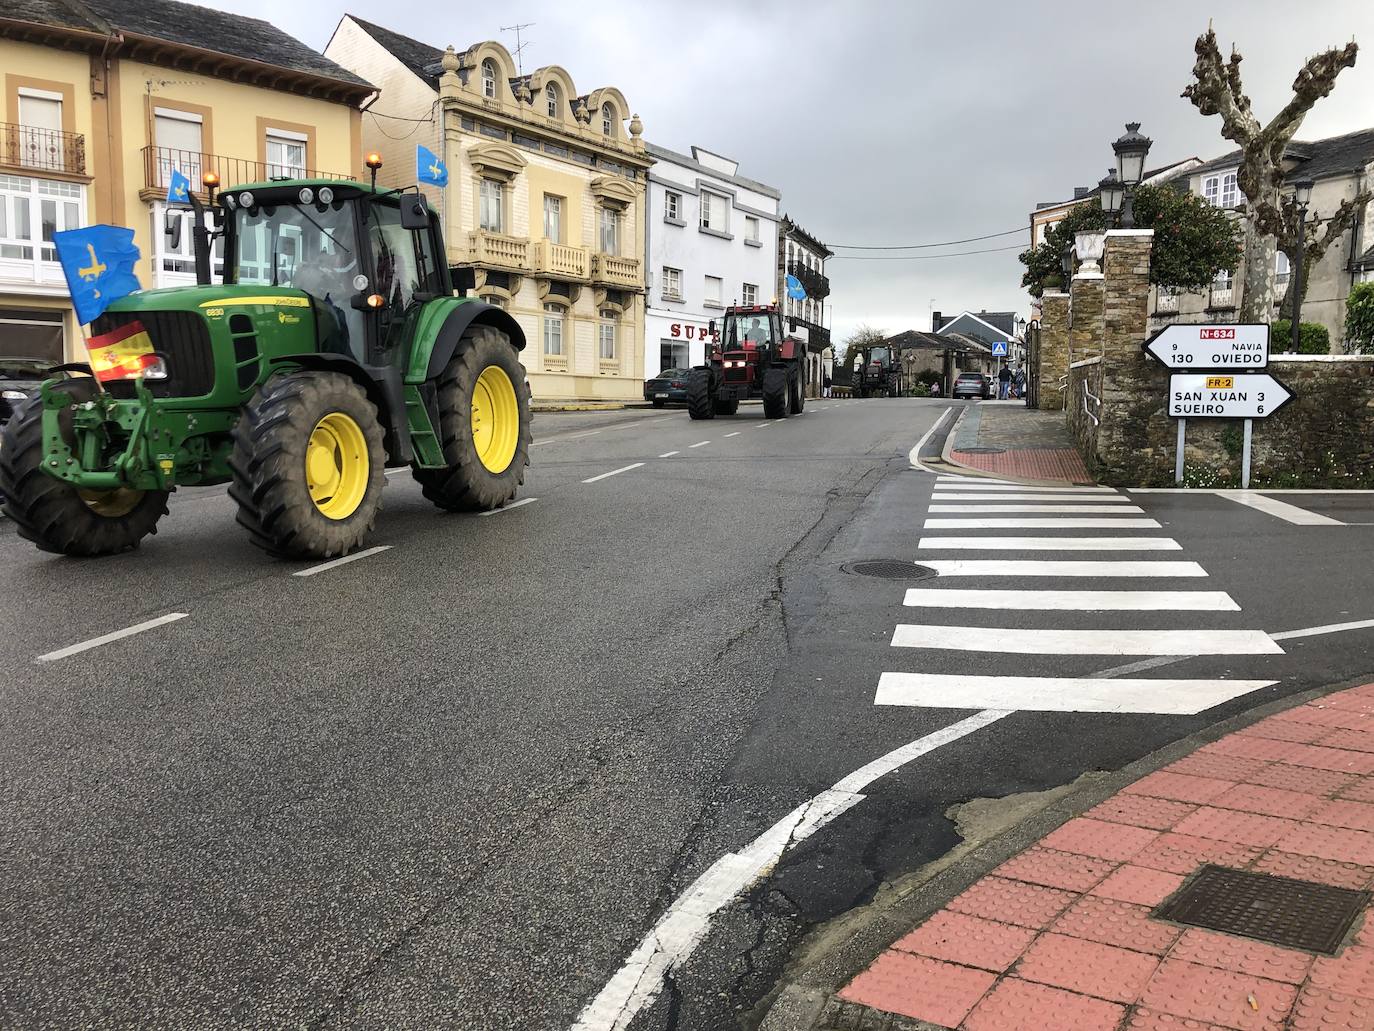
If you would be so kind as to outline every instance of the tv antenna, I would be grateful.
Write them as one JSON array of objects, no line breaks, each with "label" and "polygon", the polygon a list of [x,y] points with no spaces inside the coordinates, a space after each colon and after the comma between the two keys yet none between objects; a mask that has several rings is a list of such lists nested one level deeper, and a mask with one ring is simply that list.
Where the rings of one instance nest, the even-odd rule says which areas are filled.
[{"label": "tv antenna", "polygon": [[519,23],[511,26],[504,26],[500,28],[500,32],[514,32],[516,39],[516,44],[513,53],[517,60],[518,75],[524,76],[521,56],[523,50],[532,41],[522,40],[522,31],[534,25],[536,23]]}]

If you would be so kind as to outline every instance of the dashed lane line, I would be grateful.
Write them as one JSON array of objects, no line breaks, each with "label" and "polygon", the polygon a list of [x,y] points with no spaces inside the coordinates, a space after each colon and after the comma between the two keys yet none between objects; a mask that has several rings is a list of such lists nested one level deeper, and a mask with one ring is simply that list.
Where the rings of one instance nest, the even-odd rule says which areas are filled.
[{"label": "dashed lane line", "polygon": [[640,467],[644,465],[643,461],[626,466],[582,480],[582,484],[588,484],[603,480]]},{"label": "dashed lane line", "polygon": [[290,574],[297,577],[307,577],[378,554],[391,549],[390,545],[379,545],[294,572]]},{"label": "dashed lane line", "polygon": [[690,445],[689,444],[689,449],[693,449],[708,445],[712,442],[710,440],[706,440]]},{"label": "dashed lane line", "polygon": [[487,517],[497,515],[531,504],[539,500],[537,497],[527,497],[507,504],[502,507],[485,511],[479,512],[478,516]]},{"label": "dashed lane line", "polygon": [[724,435],[726,439],[740,435],[741,431],[733,431],[735,432],[728,433]]},{"label": "dashed lane line", "polygon": [[77,654],[186,618],[190,614],[179,612],[172,612],[152,619],[38,656],[35,661],[40,663],[56,661]]},{"label": "dashed lane line", "polygon": [[659,455],[658,458],[667,458],[677,455],[681,452],[677,450],[673,450]]}]

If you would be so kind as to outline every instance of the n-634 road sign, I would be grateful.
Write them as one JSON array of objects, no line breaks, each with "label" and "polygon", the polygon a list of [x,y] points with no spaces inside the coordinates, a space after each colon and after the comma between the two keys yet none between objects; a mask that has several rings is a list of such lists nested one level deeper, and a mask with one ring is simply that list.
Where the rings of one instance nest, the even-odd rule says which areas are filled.
[{"label": "n-634 road sign", "polygon": [[1229,369],[1259,370],[1268,365],[1270,326],[1262,324],[1199,325],[1171,324],[1144,342],[1144,349],[1167,367],[1180,370]]},{"label": "n-634 road sign", "polygon": [[1253,374],[1238,374],[1176,373],[1170,377],[1168,415],[1177,418],[1267,418],[1293,397],[1289,390],[1267,373]]}]

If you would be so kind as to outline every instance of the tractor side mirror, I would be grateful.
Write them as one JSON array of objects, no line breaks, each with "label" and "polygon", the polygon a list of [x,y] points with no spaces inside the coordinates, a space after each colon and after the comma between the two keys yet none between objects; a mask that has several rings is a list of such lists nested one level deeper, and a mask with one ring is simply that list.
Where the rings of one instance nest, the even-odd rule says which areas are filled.
[{"label": "tractor side mirror", "polygon": [[164,213],[164,232],[168,242],[169,250],[180,250],[183,225],[183,221],[178,211],[170,209]]},{"label": "tractor side mirror", "polygon": [[453,288],[460,296],[476,288],[475,269],[471,267],[455,266],[450,266],[450,275]]},{"label": "tractor side mirror", "polygon": [[428,229],[430,225],[430,215],[423,197],[418,194],[401,194],[400,199],[400,215],[403,229],[410,231],[422,231]]}]

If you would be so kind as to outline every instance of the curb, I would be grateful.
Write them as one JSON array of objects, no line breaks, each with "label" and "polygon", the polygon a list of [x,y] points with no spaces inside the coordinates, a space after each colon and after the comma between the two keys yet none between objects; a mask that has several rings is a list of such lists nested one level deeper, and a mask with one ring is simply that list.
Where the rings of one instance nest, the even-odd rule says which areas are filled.
[{"label": "curb", "polygon": [[956,419],[945,438],[945,444],[940,457],[940,463],[952,467],[955,475],[962,475],[976,478],[991,479],[1029,486],[1063,486],[1067,484],[1074,484],[1074,481],[1037,479],[1018,477],[1002,474],[997,474],[962,463],[952,457],[957,432],[967,413],[972,410],[972,406],[966,406]]},{"label": "curb", "polygon": [[546,402],[534,401],[531,406],[531,412],[574,412],[597,411],[615,411],[633,408],[650,408],[651,404],[647,402],[617,401],[613,402],[581,402],[577,401],[561,402],[550,401]]},{"label": "curb", "polygon": [[[1257,706],[1204,728],[1159,749],[1114,772],[1084,775],[1082,786],[1032,813],[1014,826],[986,840],[973,843],[967,853],[951,861],[941,858],[901,878],[892,888],[897,894],[896,901],[880,910],[862,914],[836,947],[818,947],[822,954],[813,959],[802,959],[799,970],[785,972],[772,993],[759,1004],[767,1006],[757,1031],[840,1031],[844,1029],[913,1029],[926,1026],[892,1014],[835,998],[835,993],[866,968],[889,946],[944,906],[952,898],[1062,825],[1116,794],[1130,784],[1235,731],[1318,698],[1372,682],[1374,673],[1345,681],[1300,692]],[[818,933],[863,911],[861,906],[810,929],[792,954],[804,953]]]}]

